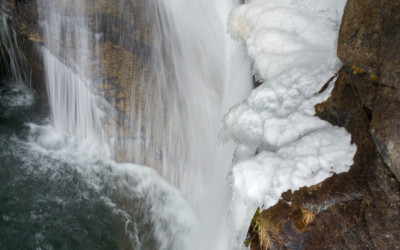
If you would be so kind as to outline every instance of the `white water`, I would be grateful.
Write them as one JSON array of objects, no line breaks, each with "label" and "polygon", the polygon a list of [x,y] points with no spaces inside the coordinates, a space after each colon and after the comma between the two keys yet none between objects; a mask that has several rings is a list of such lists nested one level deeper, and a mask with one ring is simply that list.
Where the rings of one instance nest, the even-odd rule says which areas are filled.
[{"label": "white water", "polygon": [[[221,147],[218,137],[222,116],[230,106],[241,101],[250,91],[250,70],[239,45],[233,43],[226,33],[226,22],[229,12],[239,2],[210,0],[204,1],[179,1],[175,0],[161,1],[151,1],[146,4],[147,15],[153,29],[151,47],[148,62],[157,77],[151,82],[144,77],[124,84],[135,85],[139,80],[141,89],[132,88],[129,96],[134,100],[140,90],[144,102],[129,101],[132,105],[125,110],[126,118],[123,132],[116,127],[105,126],[105,119],[117,119],[119,110],[111,110],[98,90],[99,79],[91,73],[95,67],[93,61],[100,57],[100,38],[108,35],[100,33],[96,34],[91,30],[88,19],[79,12],[100,6],[89,6],[92,2],[67,0],[51,1],[42,0],[38,3],[45,7],[40,14],[43,18],[40,22],[45,40],[45,48],[41,48],[45,69],[52,121],[56,135],[47,128],[37,139],[39,144],[63,158],[74,158],[83,163],[78,164],[89,182],[93,182],[92,175],[105,175],[101,170],[93,170],[91,161],[99,154],[118,156],[118,144],[128,149],[123,158],[142,164],[151,164],[171,184],[180,189],[179,193],[164,185],[148,186],[149,204],[153,205],[151,216],[161,218],[153,222],[155,233],[158,237],[159,249],[231,249],[230,238],[236,232],[230,232],[228,209],[231,197],[227,179],[233,151],[232,146]],[[126,176],[144,175],[140,166],[113,163],[106,165],[119,177],[105,178],[104,182],[119,180],[112,184],[116,190],[129,190],[116,195],[129,199],[129,192],[137,193],[138,184],[129,180]],[[188,201],[188,207],[183,208],[181,201],[159,203],[160,193],[165,192],[168,197],[182,197]],[[149,150],[160,154],[161,164],[147,157]],[[124,29],[124,24],[120,24],[119,44],[126,44]],[[123,58],[119,58],[121,65],[132,65],[126,69],[136,70],[132,63]],[[125,15],[130,11],[124,8],[126,1],[120,1],[120,13]],[[118,198],[113,201],[117,207],[124,207]],[[193,211],[197,219],[192,218],[191,212],[182,212],[188,209]],[[192,228],[189,236],[181,229]],[[151,182],[157,182],[157,176],[152,173]],[[117,101],[111,97],[111,107]],[[69,138],[75,142],[69,147]],[[125,174],[119,175],[121,167]],[[129,217],[129,208],[124,208]],[[112,131],[106,135],[105,130]],[[123,71],[118,74],[129,74]]]},{"label": "white water", "polygon": [[[62,0],[57,2],[40,1],[42,5],[46,6],[41,13],[45,18],[40,23],[45,40],[46,48],[41,48],[46,78],[47,93],[50,105],[52,118],[52,124],[58,133],[71,136],[75,136],[89,140],[96,144],[100,144],[99,148],[109,156],[109,150],[105,143],[101,122],[102,113],[98,105],[100,101],[96,93],[94,78],[91,73],[91,65],[90,56],[94,53],[97,47],[92,44],[90,32],[86,18],[78,13],[71,12],[74,10],[82,10],[84,7],[84,1],[76,1]],[[67,6],[71,7],[72,9],[65,8]]]},{"label": "white water", "polygon": [[[242,100],[249,90],[250,86],[248,67],[238,45],[234,45],[226,34],[225,21],[233,4],[213,1],[163,1],[157,3],[158,17],[155,37],[153,47],[160,49],[153,55],[156,63],[163,62],[159,67],[163,69],[157,87],[161,89],[161,93],[167,92],[167,96],[161,104],[168,109],[164,109],[166,119],[163,137],[164,164],[162,168],[162,173],[168,180],[179,188],[195,209],[202,223],[198,225],[204,234],[196,244],[201,249],[210,249],[213,245],[218,249],[229,248],[226,241],[227,237],[227,215],[230,193],[227,177],[231,161],[233,149],[219,147],[218,133],[222,115],[227,112],[227,108]],[[218,246],[213,244],[221,240]]]},{"label": "white water", "polygon": [[102,128],[101,127],[101,118],[102,114],[97,107],[96,100],[99,98],[94,95],[90,89],[91,84],[90,80],[84,77],[80,77],[73,72],[66,65],[62,63],[46,49],[42,50],[45,66],[48,95],[52,114],[52,124],[59,134],[73,135],[87,139],[94,142],[103,144],[99,146],[104,150],[108,148],[104,144]]},{"label": "white water", "polygon": [[[27,144],[30,148],[30,154],[23,156],[26,162],[41,162],[39,169],[33,169],[39,174],[54,171],[52,178],[63,180],[62,173],[72,167],[81,175],[89,187],[98,192],[106,205],[111,208],[114,214],[118,215],[124,224],[125,232],[130,241],[130,245],[123,246],[123,248],[144,249],[189,249],[197,220],[187,201],[183,199],[179,192],[159,176],[154,169],[143,166],[126,163],[117,163],[99,153],[97,146],[90,141],[68,136],[63,136],[57,133],[51,125],[40,126],[33,124],[28,124],[30,128],[29,138]],[[150,232],[145,231],[151,224]],[[125,237],[121,234],[120,238]]]}]

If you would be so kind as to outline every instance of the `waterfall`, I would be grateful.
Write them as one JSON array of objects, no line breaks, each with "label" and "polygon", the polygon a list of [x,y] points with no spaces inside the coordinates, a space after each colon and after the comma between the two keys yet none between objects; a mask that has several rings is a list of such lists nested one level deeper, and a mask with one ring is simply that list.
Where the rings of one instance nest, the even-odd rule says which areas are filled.
[{"label": "waterfall", "polygon": [[[163,164],[161,170],[162,175],[179,188],[195,207],[203,222],[201,231],[208,233],[204,238],[211,239],[215,242],[219,239],[225,239],[222,235],[227,228],[220,228],[226,218],[227,206],[230,200],[229,187],[226,180],[231,162],[233,151],[219,146],[218,132],[220,128],[222,114],[227,113],[227,108],[241,101],[250,90],[249,69],[241,52],[239,45],[235,46],[226,33],[226,22],[229,12],[233,8],[234,4],[228,1],[223,3],[212,0],[204,1],[170,1],[152,1],[150,12],[155,19],[152,48],[153,46],[152,63],[158,70],[158,76],[155,87],[160,91],[162,97],[156,95],[145,103],[150,104],[159,102],[160,106],[157,110],[162,114],[164,127],[162,137]],[[198,243],[201,249],[208,249],[212,247],[203,241]],[[155,106],[151,106],[145,109],[152,111]],[[225,249],[222,242],[218,249]],[[144,124],[152,123],[145,119]],[[153,116],[144,116],[148,119]]]},{"label": "waterfall", "polygon": [[18,85],[22,85],[26,84],[29,88],[31,85],[31,69],[28,64],[27,60],[24,54],[20,50],[16,32],[8,27],[7,19],[9,18],[6,13],[0,12],[0,58],[3,62],[7,62],[6,68],[4,65],[0,65],[0,70],[7,70],[9,74],[13,75]]},{"label": "waterfall", "polygon": [[[227,0],[223,1],[211,0],[198,1],[154,0],[145,2],[124,0],[106,1],[84,0],[38,0],[39,22],[45,45],[39,48],[44,64],[48,99],[50,105],[52,126],[61,136],[73,137],[96,146],[97,153],[121,162],[129,162],[153,167],[169,183],[178,189],[198,219],[196,234],[190,243],[192,249],[229,249],[235,246],[229,245],[229,219],[228,210],[230,198],[229,184],[227,180],[233,152],[232,145],[222,146],[218,136],[221,125],[222,115],[233,105],[243,100],[250,91],[250,69],[240,45],[233,42],[227,34],[226,21],[230,12],[240,1]],[[180,201],[158,201],[158,195],[147,198],[146,203],[167,206],[168,213],[161,215],[160,224],[155,220],[155,227],[163,237],[157,238],[159,242],[175,239],[179,233],[175,226],[165,226],[163,220]],[[118,206],[125,206],[126,201],[121,196],[137,191],[129,185],[137,185],[138,181],[129,181],[130,176],[121,184],[122,177],[105,177],[103,181],[117,180],[111,192]],[[160,249],[185,248],[177,245],[178,240],[174,243],[164,242]],[[98,174],[103,172],[79,168],[80,172]],[[184,219],[169,219],[178,225]],[[122,164],[110,164],[115,168],[121,168]],[[76,150],[86,151],[86,147],[80,147]],[[162,230],[172,230],[176,230],[162,234]],[[127,208],[128,213],[136,210]],[[175,216],[180,217],[177,209]]]},{"label": "waterfall", "polygon": [[96,51],[97,47],[92,45],[92,36],[86,17],[81,12],[85,6],[84,1],[71,1],[67,0],[55,1],[48,1],[44,0],[38,2],[44,7],[40,9],[43,13],[39,13],[44,17],[40,21],[40,25],[42,29],[46,47],[41,48],[44,65],[46,79],[47,93],[51,110],[53,126],[61,134],[71,135],[86,139],[103,145],[102,149],[108,154],[108,149],[105,145],[101,122],[102,111],[98,106],[99,99],[96,88],[96,80],[93,75],[92,64],[92,55],[96,55]]},{"label": "waterfall", "polygon": [[[25,91],[31,87],[31,76],[32,70],[23,52],[21,52],[16,32],[8,26],[8,22],[7,21],[9,17],[7,14],[0,11],[0,61],[5,63],[0,66],[0,74],[5,73],[13,76],[14,83],[12,87],[12,91],[19,97],[12,96],[14,97],[9,99],[2,96],[2,101],[6,102],[12,106],[18,106],[22,104],[32,104],[34,97],[33,92]],[[1,3],[0,8],[3,7]]]}]

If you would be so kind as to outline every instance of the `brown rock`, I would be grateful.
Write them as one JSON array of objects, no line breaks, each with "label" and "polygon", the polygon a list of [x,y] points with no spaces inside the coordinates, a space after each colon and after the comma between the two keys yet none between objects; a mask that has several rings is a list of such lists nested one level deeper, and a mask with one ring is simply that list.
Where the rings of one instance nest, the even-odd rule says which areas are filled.
[{"label": "brown rock", "polygon": [[400,21],[400,2],[392,0],[349,0],[346,6],[339,34],[338,55],[345,65],[340,71],[331,96],[326,102],[315,106],[317,116],[335,125],[345,127],[352,136],[352,141],[356,144],[358,149],[354,159],[354,163],[349,172],[335,175],[316,186],[302,189],[293,193],[289,192],[282,195],[282,199],[274,206],[260,213],[258,226],[251,225],[249,232],[253,249],[319,249],[323,248],[336,249],[400,249],[400,165],[400,137],[398,132],[400,127],[400,43]]},{"label": "brown rock", "polygon": [[[400,179],[400,137],[398,131],[400,124],[400,93],[397,91],[400,90],[400,25],[400,2],[395,0],[381,1],[373,1],[349,0],[346,6],[339,35],[338,55],[343,62],[348,67],[353,66],[353,73],[370,77],[361,77],[354,82],[354,86],[357,90],[357,94],[363,106],[370,110],[372,118],[371,133],[378,151],[381,155],[385,162],[394,173],[399,181]],[[371,87],[371,83],[377,85],[377,87]],[[374,81],[366,80],[370,78]]]},{"label": "brown rock", "polygon": [[339,34],[338,56],[347,67],[358,68],[356,74],[367,74],[374,80],[371,84],[375,84],[381,86],[378,88],[372,88],[359,79],[353,84],[357,88],[358,96],[362,104],[370,110],[373,117],[371,127],[371,133],[378,150],[385,162],[391,169],[400,181],[400,138],[398,133],[400,113],[399,105],[400,99],[400,58],[400,2],[395,0],[379,1],[373,1],[349,0],[346,6]]},{"label": "brown rock", "polygon": [[349,0],[345,9],[339,35],[338,56],[346,66],[350,66],[354,65],[363,69],[370,74],[376,75],[380,80],[380,84],[389,86],[400,89],[400,42],[400,25],[400,2],[396,0]]},{"label": "brown rock", "polygon": [[382,33],[382,24],[383,18],[382,14],[384,10],[385,0],[349,0],[344,11],[341,28],[340,29],[338,42],[340,45],[338,48],[338,56],[345,65],[356,65],[366,69],[369,72],[377,74],[378,72],[380,57]]},{"label": "brown rock", "polygon": [[352,140],[357,146],[357,152],[354,158],[354,163],[349,172],[335,175],[316,186],[302,189],[293,193],[289,192],[282,195],[282,199],[274,206],[260,213],[258,225],[250,227],[249,236],[252,242],[252,249],[320,249],[324,248],[335,249],[400,249],[400,165],[400,80],[400,2],[393,0],[349,0],[346,6],[339,34],[338,55],[345,65],[340,71],[331,96],[326,102],[315,106],[317,116],[335,125],[345,127],[352,136]]},{"label": "brown rock", "polygon": [[382,28],[382,40],[381,61],[381,69],[380,76],[382,84],[393,87],[400,90],[400,26],[400,1],[394,0],[386,1],[386,3]]},{"label": "brown rock", "polygon": [[274,206],[261,212],[257,226],[252,226],[249,231],[252,249],[378,249],[400,249],[400,184],[384,163],[377,151],[370,134],[371,111],[365,106],[361,100],[372,100],[366,96],[360,98],[361,93],[375,93],[378,86],[368,74],[354,74],[353,68],[343,68],[340,73],[331,96],[326,102],[316,105],[317,115],[335,125],[344,126],[352,135],[352,139],[356,144],[358,149],[354,159],[354,163],[349,172],[335,175],[318,185],[310,187],[305,187],[293,193],[289,191],[281,195],[282,199]]},{"label": "brown rock", "polygon": [[376,97],[376,105],[373,106],[373,117],[371,125],[371,134],[379,152],[386,163],[396,176],[399,181],[400,179],[400,111],[400,90],[387,87],[380,87]]}]

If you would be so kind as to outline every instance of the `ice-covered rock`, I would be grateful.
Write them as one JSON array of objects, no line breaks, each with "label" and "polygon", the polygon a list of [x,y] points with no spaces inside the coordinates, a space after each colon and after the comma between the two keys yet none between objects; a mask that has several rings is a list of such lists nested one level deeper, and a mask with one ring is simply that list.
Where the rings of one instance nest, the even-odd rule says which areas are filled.
[{"label": "ice-covered rock", "polygon": [[337,34],[344,6],[347,1],[287,0],[251,0],[234,10],[229,19],[229,31],[234,39],[240,40],[245,44],[256,77],[264,81],[262,85],[254,89],[247,100],[231,109],[224,119],[224,136],[233,140],[238,144],[235,154],[235,164],[232,170],[232,186],[233,192],[232,211],[234,223],[238,230],[242,230],[242,237],[246,232],[249,221],[257,206],[267,208],[273,205],[279,200],[281,193],[289,189],[296,190],[301,187],[317,184],[333,174],[347,171],[353,163],[353,157],[357,148],[350,143],[350,135],[342,128],[336,127],[314,116],[315,114],[314,105],[327,99],[332,89],[332,83],[322,94],[318,91],[335,76],[341,64],[336,55]]}]

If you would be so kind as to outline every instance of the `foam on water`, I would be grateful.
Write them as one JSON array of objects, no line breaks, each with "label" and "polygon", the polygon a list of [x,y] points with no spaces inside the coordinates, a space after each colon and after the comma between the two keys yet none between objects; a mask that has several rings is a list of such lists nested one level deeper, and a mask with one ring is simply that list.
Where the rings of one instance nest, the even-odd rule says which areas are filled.
[{"label": "foam on water", "polygon": [[[131,120],[125,120],[127,127],[137,129],[122,131],[112,128],[108,139],[104,138],[103,107],[98,105],[102,98],[96,91],[96,82],[91,73],[81,69],[92,69],[91,58],[98,58],[100,49],[84,15],[78,11],[87,8],[86,1],[74,2],[63,0],[57,4],[46,2],[48,6],[43,14],[45,18],[41,23],[46,39],[46,45],[49,49],[42,49],[46,69],[48,92],[51,105],[53,125],[59,133],[83,138],[95,144],[100,144],[104,151],[115,157],[119,153],[116,144],[128,149],[124,158],[140,163],[146,163],[156,168],[167,181],[179,189],[187,200],[199,219],[197,240],[192,243],[200,249],[228,249],[228,224],[226,220],[230,198],[229,185],[226,179],[231,161],[232,147],[220,148],[218,138],[222,114],[226,112],[228,107],[244,98],[250,87],[249,67],[238,44],[234,44],[226,33],[226,20],[230,10],[239,2],[195,1],[153,1],[146,3],[145,14],[151,21],[152,31],[151,50],[148,61],[156,75],[148,88],[148,79],[135,79],[136,82],[124,83],[133,85],[140,81],[142,102],[130,101],[133,106],[128,107],[123,111]],[[160,154],[161,165],[145,156],[147,150]],[[121,23],[119,44],[126,44],[125,30],[129,28]],[[131,71],[135,70],[133,63],[120,58],[123,65],[131,65]],[[138,95],[133,87],[129,95],[133,100]],[[121,1],[120,12],[122,16],[128,11],[123,9],[125,2]],[[118,110],[107,115],[113,119],[118,117]],[[108,99],[111,104],[116,103],[115,96]],[[159,234],[165,233],[160,228]]]},{"label": "foam on water", "polygon": [[26,107],[32,105],[35,97],[33,92],[25,85],[20,85],[13,81],[12,85],[9,87],[0,91],[0,101],[1,105],[6,106],[8,106],[10,112],[11,111],[15,108],[24,107]]},{"label": "foam on water", "polygon": [[[45,42],[40,50],[44,64],[48,97],[51,111],[51,125],[41,126],[31,124],[28,145],[33,153],[25,156],[40,161],[40,157],[47,160],[38,171],[53,171],[56,178],[65,165],[72,166],[92,188],[104,196],[104,200],[119,213],[126,217],[126,232],[130,234],[132,246],[145,249],[150,247],[141,242],[135,224],[140,216],[151,221],[158,249],[231,249],[228,208],[231,197],[227,177],[231,163],[233,145],[221,146],[218,137],[222,116],[234,104],[241,101],[250,90],[250,69],[240,45],[233,42],[227,34],[226,21],[229,13],[240,1],[218,1],[214,0],[198,1],[147,1],[144,15],[151,21],[152,31],[151,50],[147,53],[137,52],[142,56],[147,56],[148,63],[156,76],[151,82],[139,79],[141,89],[130,89],[131,106],[124,109],[127,131],[121,131],[104,121],[118,118],[120,111],[116,109],[117,96],[105,97],[97,90],[102,78],[94,75],[94,61],[100,58],[100,41],[108,35],[106,29],[94,32],[90,22],[106,22],[96,15],[98,3],[87,0],[76,1],[68,0],[51,1],[38,0],[40,24]],[[118,144],[128,150],[124,158],[143,165],[147,149],[160,156],[161,163],[149,166],[156,168],[164,180],[152,169],[140,165],[116,163],[110,157],[118,158]],[[125,1],[120,0],[119,11],[129,23],[121,23],[117,42],[120,46],[128,44],[128,27],[135,19],[131,17]],[[118,60],[129,70],[136,70],[135,64],[124,58]],[[94,19],[88,20],[84,13],[88,9],[95,11]],[[139,200],[145,206],[137,208],[130,202]],[[145,102],[136,102],[137,90]],[[123,82],[133,86],[136,82]],[[126,75],[131,72],[119,72]]]},{"label": "foam on water", "polygon": [[101,199],[116,213],[124,217],[126,234],[129,235],[132,245],[144,249],[150,249],[151,246],[143,245],[143,227],[147,224],[151,225],[153,236],[156,241],[154,247],[158,249],[188,249],[196,222],[196,218],[188,203],[181,195],[179,191],[174,188],[159,176],[155,170],[148,167],[128,163],[120,164],[113,161],[99,152],[97,146],[93,145],[91,141],[79,140],[70,136],[63,136],[57,133],[52,126],[48,125],[41,126],[29,123],[30,132],[27,143],[30,154],[26,155],[25,162],[42,162],[39,168],[34,170],[39,173],[49,171],[54,172],[53,178],[64,178],[57,175],[63,172],[65,167],[72,167],[81,176],[90,187],[101,195]]},{"label": "foam on water", "polygon": [[[192,240],[197,220],[190,206],[179,191],[162,179],[155,170],[145,166],[117,163],[106,156],[99,145],[93,144],[92,140],[61,134],[50,124],[45,114],[35,114],[38,98],[33,105],[22,105],[16,106],[8,102],[0,102],[0,119],[10,123],[0,125],[0,179],[2,183],[0,194],[4,202],[0,207],[0,248],[23,248],[30,247],[50,249],[59,244],[69,248],[75,246],[77,240],[80,248],[116,247],[128,249],[188,249]],[[6,91],[14,86],[13,81],[5,81],[0,87],[1,96],[7,99],[18,98],[13,91]],[[27,123],[23,125],[24,121],[39,121],[42,125]],[[33,92],[28,89],[24,89],[24,96]],[[13,113],[6,114],[12,107]]]},{"label": "foam on water", "polygon": [[42,50],[46,73],[47,91],[52,114],[52,124],[59,134],[71,135],[84,138],[91,141],[95,144],[100,144],[99,148],[102,148],[105,154],[110,155],[106,146],[104,136],[101,125],[101,118],[104,114],[97,106],[98,97],[93,93],[91,80],[82,76],[80,77],[48,51],[44,47]]}]

